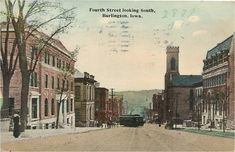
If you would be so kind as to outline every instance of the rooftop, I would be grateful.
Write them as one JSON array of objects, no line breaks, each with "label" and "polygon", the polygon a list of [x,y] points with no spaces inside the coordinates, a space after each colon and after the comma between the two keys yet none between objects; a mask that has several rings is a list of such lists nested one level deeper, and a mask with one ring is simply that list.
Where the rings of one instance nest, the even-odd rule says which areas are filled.
[{"label": "rooftop", "polygon": [[188,86],[188,87],[192,86],[196,83],[198,83],[202,81],[202,76],[200,75],[175,75],[172,77],[172,81],[171,81],[173,86]]},{"label": "rooftop", "polygon": [[211,56],[216,56],[214,55],[218,54],[223,51],[229,51],[231,46],[232,38],[233,40],[233,35],[232,35],[220,43],[218,43],[215,47],[210,50],[208,50],[206,58],[209,59],[213,57]]}]

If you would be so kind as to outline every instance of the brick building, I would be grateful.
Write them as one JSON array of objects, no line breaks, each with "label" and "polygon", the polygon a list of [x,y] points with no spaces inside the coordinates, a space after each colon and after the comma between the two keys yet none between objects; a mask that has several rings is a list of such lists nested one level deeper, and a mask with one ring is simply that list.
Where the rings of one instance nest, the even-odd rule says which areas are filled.
[{"label": "brick building", "polygon": [[[74,126],[74,94],[73,90],[74,79],[72,73],[65,78],[64,77],[64,73],[65,69],[74,69],[75,60],[71,57],[70,53],[60,41],[55,39],[51,39],[45,47],[41,53],[35,71],[31,75],[30,80],[30,84],[28,100],[28,111],[27,128],[34,128],[32,129],[41,128],[54,128],[56,123],[58,103],[60,99],[62,84],[64,84],[65,90],[62,94],[63,98],[63,101],[60,108],[60,114],[59,125],[62,127],[70,126]],[[20,108],[21,103],[20,99],[21,85],[21,75],[18,63],[10,84],[9,105],[10,110],[13,111]],[[30,64],[32,57],[36,58],[38,51],[35,43],[35,39],[39,39],[48,36],[43,33],[36,32],[27,39],[26,46],[26,53]],[[15,38],[13,28],[10,31],[10,38],[8,42],[9,50],[12,46]],[[7,32],[3,29],[1,31],[2,45],[6,45],[4,39]],[[2,87],[2,81],[0,81],[0,87]]]},{"label": "brick building", "polygon": [[156,94],[153,94],[152,101],[153,106],[153,110],[155,118],[153,118],[161,121],[163,121],[164,113],[165,109],[164,96],[164,92],[160,92]]},{"label": "brick building", "polygon": [[202,75],[203,75],[203,100],[204,98],[203,104],[203,108],[202,123],[205,125],[209,125],[216,128],[221,128],[223,125],[223,121],[226,125],[227,122],[227,127],[235,127],[234,120],[234,35],[232,35],[220,43],[219,43],[213,48],[207,51],[206,57],[203,61],[204,63]]},{"label": "brick building", "polygon": [[109,90],[107,88],[97,87],[99,88],[95,88],[95,120],[100,124],[107,123],[109,117],[108,116],[109,111],[108,110],[109,99],[108,98],[109,94]]},{"label": "brick building", "polygon": [[169,121],[173,120],[174,119],[178,119],[182,122],[184,120],[192,119],[193,107],[195,100],[194,102],[193,94],[194,84],[199,82],[203,80],[201,75],[180,75],[179,72],[179,47],[175,47],[169,46],[167,47],[166,56],[167,70],[165,76],[165,97],[164,99],[166,104],[165,107],[165,119]]},{"label": "brick building", "polygon": [[196,83],[192,86],[194,87],[193,90],[193,97],[194,101],[193,110],[192,117],[192,121],[197,122],[201,124],[202,124],[202,114],[203,110],[202,112],[203,96],[203,85],[202,81],[198,83]]},{"label": "brick building", "polygon": [[75,74],[75,108],[76,122],[76,126],[80,126],[84,127],[93,126],[95,125],[95,90],[96,80],[94,80],[94,76],[86,72],[82,73],[81,72],[77,70]]},{"label": "brick building", "polygon": [[112,109],[112,121],[115,122],[119,121],[119,116],[123,114],[123,96],[121,95],[116,95],[112,98],[114,99],[109,99],[110,103],[111,101]]}]

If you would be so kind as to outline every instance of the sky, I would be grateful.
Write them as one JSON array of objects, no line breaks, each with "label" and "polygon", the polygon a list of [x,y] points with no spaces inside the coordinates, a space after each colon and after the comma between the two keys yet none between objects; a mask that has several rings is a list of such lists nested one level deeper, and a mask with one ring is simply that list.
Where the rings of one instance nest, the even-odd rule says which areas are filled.
[{"label": "sky", "polygon": [[[113,88],[117,91],[130,90],[164,89],[164,75],[166,71],[166,48],[168,45],[179,46],[179,68],[180,74],[202,74],[203,60],[206,56],[206,52],[212,48],[217,44],[233,34],[234,30],[235,14],[234,2],[217,2],[193,1],[189,2],[177,1],[172,2],[154,1],[100,1],[60,0],[61,4],[66,8],[76,7],[75,11],[76,17],[73,28],[69,29],[67,33],[63,34],[58,37],[69,51],[80,47],[76,68],[82,72],[88,72],[96,77],[94,78],[100,83],[102,87]],[[126,9],[130,9],[134,12],[107,12],[107,9]],[[102,17],[104,14],[109,15],[113,14],[118,15],[127,15],[129,18]],[[129,14],[136,15],[141,15],[141,18],[131,18]],[[141,12],[141,9],[147,10],[151,9],[154,12]],[[96,12],[96,10],[104,8],[105,12]]]}]

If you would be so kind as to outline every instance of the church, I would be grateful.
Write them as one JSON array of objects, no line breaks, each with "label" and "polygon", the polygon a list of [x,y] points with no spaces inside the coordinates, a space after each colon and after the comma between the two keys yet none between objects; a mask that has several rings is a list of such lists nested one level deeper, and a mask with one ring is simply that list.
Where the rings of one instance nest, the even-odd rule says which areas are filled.
[{"label": "church", "polygon": [[202,76],[200,75],[181,75],[179,72],[179,47],[172,46],[168,46],[166,49],[166,62],[165,85],[165,112],[164,116],[165,120],[170,121],[172,121],[176,119],[178,123],[182,123],[185,120],[192,120],[193,114],[193,109],[197,101],[195,101],[195,88],[202,86]]}]

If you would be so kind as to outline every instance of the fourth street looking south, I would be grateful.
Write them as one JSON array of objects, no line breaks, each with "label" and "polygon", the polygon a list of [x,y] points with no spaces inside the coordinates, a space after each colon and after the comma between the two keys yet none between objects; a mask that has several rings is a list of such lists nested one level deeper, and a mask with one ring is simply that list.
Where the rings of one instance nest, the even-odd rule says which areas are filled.
[{"label": "fourth street looking south", "polygon": [[47,0],[34,1],[18,0],[5,0],[0,2],[3,9],[0,14],[0,35],[1,39],[0,72],[0,93],[1,151],[234,151],[235,127],[235,105],[234,74],[235,36],[233,24],[234,16],[234,3],[206,2],[176,2],[136,2],[128,1],[124,2],[82,1],[69,1],[51,2]]}]

